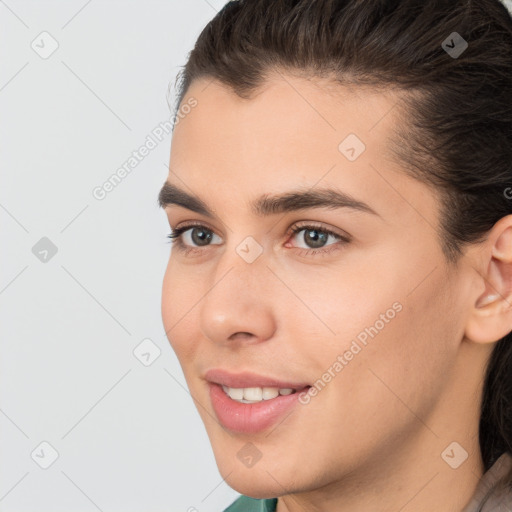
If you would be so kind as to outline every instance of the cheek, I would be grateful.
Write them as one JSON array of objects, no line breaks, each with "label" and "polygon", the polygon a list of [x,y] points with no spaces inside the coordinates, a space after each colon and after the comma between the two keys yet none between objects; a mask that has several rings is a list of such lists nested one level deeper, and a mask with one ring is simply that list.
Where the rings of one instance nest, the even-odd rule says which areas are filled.
[{"label": "cheek", "polygon": [[[354,320],[345,308],[340,309],[336,329],[341,335],[322,339],[322,350],[310,350],[307,359],[311,360],[317,378],[326,383],[306,407],[302,422],[305,431],[311,432],[321,424],[327,460],[331,461],[334,472],[342,459],[349,466],[359,464],[361,460],[377,456],[386,457],[411,434],[422,430],[429,435],[419,417],[429,425],[428,417],[441,396],[455,358],[453,331],[447,330],[438,317],[449,302],[442,292],[442,283],[433,284],[429,289],[417,290],[408,297],[393,292],[377,299],[359,304],[366,311]],[[403,307],[383,326],[375,321],[398,296]],[[313,461],[322,441],[313,449],[306,449],[305,457]],[[334,366],[339,355],[344,355],[347,349],[351,359],[345,358],[340,370]],[[366,344],[360,342],[357,335],[367,333]],[[353,339],[360,346],[356,349],[350,349]],[[372,326],[376,327],[378,332],[364,330]],[[328,372],[330,367],[336,377],[331,377]],[[333,442],[343,438],[343,443]]]},{"label": "cheek", "polygon": [[194,280],[185,269],[177,267],[172,259],[170,259],[163,280],[161,310],[163,325],[168,339],[180,362],[188,361],[200,337],[191,329],[191,320],[195,312],[194,306],[200,300],[201,295],[197,285],[194,286]]},{"label": "cheek", "polygon": [[[330,329],[332,335],[327,337],[327,346],[337,351],[349,349],[352,341],[356,338],[364,348],[372,344],[412,360],[417,360],[425,350],[432,350],[430,343],[447,337],[445,322],[452,324],[446,316],[452,306],[456,284],[450,280],[438,255],[427,251],[429,245],[416,240],[414,251],[400,243],[384,245],[374,251],[348,253],[343,262],[333,269],[318,269],[316,275],[309,271],[304,275],[297,274],[293,278],[294,286],[307,304]],[[448,338],[453,335],[453,329],[448,329]]]},{"label": "cheek", "polygon": [[[290,268],[287,273],[280,273],[293,290],[295,297],[287,291],[285,306],[279,307],[283,328],[294,331],[292,337],[308,357],[317,361],[316,370],[326,368],[340,354],[349,349],[353,340],[358,339],[364,348],[364,342],[372,339],[371,334],[387,331],[394,318],[400,315],[397,309],[401,309],[399,302],[403,294],[401,288],[404,281],[403,276],[399,276],[399,266],[383,268],[379,265],[367,263],[360,257],[357,263],[356,255],[348,254],[341,262],[323,267],[319,265],[305,270],[304,267]],[[379,317],[384,314],[384,321]]]},{"label": "cheek", "polygon": [[[309,315],[307,323],[304,315],[295,315],[300,321],[295,326],[295,338],[301,344],[302,360],[309,360],[311,370],[322,380],[336,381],[328,393],[339,397],[344,402],[351,401],[350,410],[364,417],[373,411],[379,414],[379,403],[390,403],[396,413],[395,407],[404,408],[397,396],[413,409],[427,410],[441,391],[456,357],[460,326],[456,324],[457,312],[450,314],[455,298],[457,284],[450,281],[449,276],[443,274],[441,262],[428,279],[422,281],[435,265],[435,261],[424,262],[419,256],[413,266],[411,257],[405,262],[392,257],[383,257],[377,266],[367,265],[362,260],[359,267],[351,267],[350,273],[343,269],[329,273],[329,280],[319,272],[314,282],[320,285],[312,288],[311,271],[307,277],[296,275],[293,281],[295,288],[322,322]],[[320,342],[314,344],[301,333],[306,325],[315,324]],[[294,325],[291,317],[286,325]]]},{"label": "cheek", "polygon": [[168,336],[171,334],[173,324],[177,321],[174,305],[177,301],[177,296],[176,292],[177,288],[175,283],[174,274],[172,271],[171,261],[169,261],[165,272],[162,286],[161,309],[162,318],[165,330]]},{"label": "cheek", "polygon": [[398,432],[407,426],[422,428],[416,417],[427,418],[441,395],[457,357],[457,328],[446,314],[450,306],[450,289],[440,276],[410,293],[406,291],[388,296],[388,300],[399,299],[402,308],[380,331],[375,320],[387,304],[387,300],[375,309],[376,303],[370,304],[375,314],[367,318],[367,324],[377,328],[373,337],[369,335],[362,349],[345,368],[337,391],[350,401],[348,408],[359,419],[358,424],[370,432],[379,425],[378,429]]}]

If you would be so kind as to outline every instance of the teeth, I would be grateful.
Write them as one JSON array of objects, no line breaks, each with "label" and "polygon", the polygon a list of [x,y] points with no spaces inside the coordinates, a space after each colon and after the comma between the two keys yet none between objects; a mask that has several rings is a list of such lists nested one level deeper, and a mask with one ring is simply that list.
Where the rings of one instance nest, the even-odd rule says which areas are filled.
[{"label": "teeth", "polygon": [[224,391],[230,396],[230,398],[238,400],[242,400],[244,397],[244,390],[242,389],[228,388],[225,386],[223,386]]},{"label": "teeth", "polygon": [[279,396],[279,392],[278,388],[262,388],[262,399],[267,400],[275,398]]},{"label": "teeth", "polygon": [[281,389],[272,387],[268,387],[234,388],[230,388],[226,386],[222,386],[225,393],[232,399],[244,403],[254,403],[275,398],[280,395],[291,395],[296,390],[289,388],[285,388]]},{"label": "teeth", "polygon": [[259,401],[263,400],[262,395],[262,388],[245,388],[241,391],[243,391],[243,397],[245,400],[254,401]]}]

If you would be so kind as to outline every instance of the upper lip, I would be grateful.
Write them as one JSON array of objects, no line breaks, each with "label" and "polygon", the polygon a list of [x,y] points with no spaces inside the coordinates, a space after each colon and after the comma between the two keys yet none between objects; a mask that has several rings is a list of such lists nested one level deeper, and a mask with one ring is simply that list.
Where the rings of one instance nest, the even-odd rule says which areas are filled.
[{"label": "upper lip", "polygon": [[276,378],[264,376],[249,372],[233,373],[223,369],[216,368],[210,370],[205,373],[204,377],[207,381],[233,388],[266,387],[273,387],[281,389],[289,388],[299,390],[308,387],[309,384],[302,382],[283,381]]}]

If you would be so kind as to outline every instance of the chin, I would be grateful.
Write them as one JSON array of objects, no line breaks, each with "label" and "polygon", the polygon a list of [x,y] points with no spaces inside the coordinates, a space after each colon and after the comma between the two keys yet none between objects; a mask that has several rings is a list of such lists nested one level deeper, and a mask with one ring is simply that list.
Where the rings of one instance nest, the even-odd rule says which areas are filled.
[{"label": "chin", "polygon": [[301,490],[297,484],[296,475],[286,470],[275,470],[276,464],[265,464],[262,459],[257,465],[251,468],[246,468],[239,464],[232,464],[231,461],[220,461],[216,464],[222,477],[229,486],[236,491],[246,496],[257,499],[266,499],[273,498]]}]

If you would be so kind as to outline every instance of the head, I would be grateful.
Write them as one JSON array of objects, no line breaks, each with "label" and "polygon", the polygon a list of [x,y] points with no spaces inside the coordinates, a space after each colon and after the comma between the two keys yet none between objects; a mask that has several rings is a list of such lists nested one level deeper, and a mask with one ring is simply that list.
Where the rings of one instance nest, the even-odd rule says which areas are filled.
[{"label": "head", "polygon": [[[295,490],[313,489],[367,471],[383,460],[401,461],[408,448],[419,451],[445,448],[450,440],[476,440],[484,471],[504,452],[512,450],[512,187],[512,19],[498,0],[421,2],[415,1],[243,0],[228,3],[202,31],[180,76],[176,113],[191,100],[197,105],[180,118],[173,135],[168,183],[159,196],[173,229],[189,228],[172,250],[163,284],[162,311],[164,325],[206,428],[221,473],[235,490],[254,497],[271,497]],[[223,426],[212,407],[206,373],[213,368],[260,374],[312,386],[290,413],[264,432],[237,432]],[[255,448],[259,461],[250,468],[240,463],[240,452]],[[458,56],[453,51],[464,48],[455,31],[469,44]]]}]

